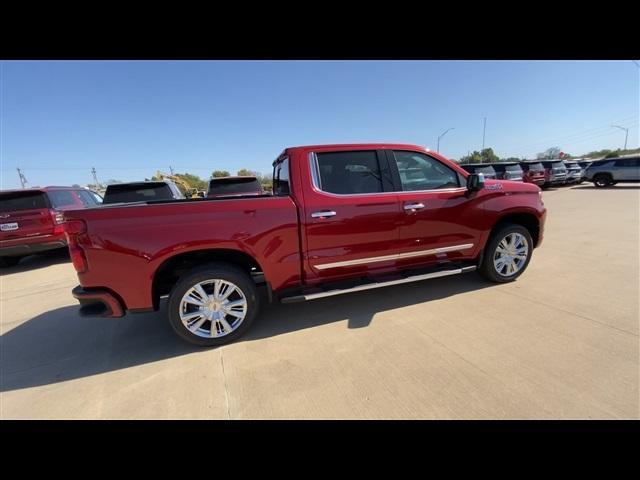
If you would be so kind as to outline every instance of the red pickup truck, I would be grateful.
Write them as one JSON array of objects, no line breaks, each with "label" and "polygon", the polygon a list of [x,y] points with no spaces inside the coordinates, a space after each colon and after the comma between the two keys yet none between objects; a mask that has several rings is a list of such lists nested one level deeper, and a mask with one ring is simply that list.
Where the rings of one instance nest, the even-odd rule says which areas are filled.
[{"label": "red pickup truck", "polygon": [[265,289],[268,301],[294,302],[463,273],[476,270],[493,282],[513,281],[527,268],[533,249],[541,244],[546,213],[539,186],[520,182],[487,180],[480,174],[471,174],[442,156],[418,146],[401,144],[347,144],[287,148],[273,163],[273,195],[154,201],[65,212],[65,227],[70,251],[81,285],[72,290],[84,314],[119,318],[127,312],[157,311],[161,297],[168,295],[168,321],[179,336],[197,345],[220,345],[236,339],[248,330],[259,309],[258,287]]}]

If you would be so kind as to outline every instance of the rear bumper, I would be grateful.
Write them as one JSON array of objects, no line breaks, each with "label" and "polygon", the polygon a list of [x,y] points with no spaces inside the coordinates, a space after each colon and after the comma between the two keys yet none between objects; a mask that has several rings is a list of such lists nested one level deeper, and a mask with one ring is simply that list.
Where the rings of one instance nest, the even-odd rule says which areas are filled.
[{"label": "rear bumper", "polygon": [[31,243],[28,239],[24,239],[25,243],[19,243],[15,241],[8,241],[0,242],[0,256],[24,256],[45,251],[67,247],[66,241],[62,239],[52,239],[56,237],[50,236],[50,238],[43,242]]},{"label": "rear bumper", "polygon": [[80,302],[80,316],[87,317],[95,316],[102,317],[116,318],[124,316],[124,309],[120,301],[113,294],[106,290],[96,289],[86,290],[79,285],[72,290],[72,295]]}]

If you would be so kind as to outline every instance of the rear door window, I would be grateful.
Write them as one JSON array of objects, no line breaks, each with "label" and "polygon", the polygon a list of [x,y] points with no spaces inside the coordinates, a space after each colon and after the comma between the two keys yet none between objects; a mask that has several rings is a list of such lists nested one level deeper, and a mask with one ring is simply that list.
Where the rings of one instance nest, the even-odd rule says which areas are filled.
[{"label": "rear door window", "polygon": [[55,208],[74,206],[78,205],[74,196],[73,192],[69,190],[56,190],[52,191],[48,191],[48,195],[52,205]]},{"label": "rear door window", "polygon": [[93,192],[85,191],[76,191],[80,200],[85,207],[90,207],[98,205],[98,204],[102,202],[98,202],[97,198],[98,197],[91,193]]},{"label": "rear door window", "polygon": [[49,208],[49,204],[45,195],[43,192],[35,191],[37,192],[13,192],[0,194],[0,212],[11,212],[28,210]]},{"label": "rear door window", "polygon": [[319,188],[326,192],[338,194],[352,194],[379,193],[383,191],[381,171],[376,151],[365,151],[327,152],[317,154],[317,164],[320,183]]},{"label": "rear door window", "polygon": [[627,159],[623,159],[617,160],[615,165],[618,167],[634,167],[638,166],[638,159],[634,158],[625,158]]}]

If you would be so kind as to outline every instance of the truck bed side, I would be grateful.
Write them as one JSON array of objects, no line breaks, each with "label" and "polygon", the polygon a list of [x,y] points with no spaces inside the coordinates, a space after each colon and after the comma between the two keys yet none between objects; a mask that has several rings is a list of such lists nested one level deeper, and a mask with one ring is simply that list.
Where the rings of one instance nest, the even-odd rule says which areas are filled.
[{"label": "truck bed side", "polygon": [[294,286],[300,282],[301,266],[296,205],[289,196],[273,197],[263,196],[243,199],[187,200],[156,204],[141,204],[73,211],[65,217],[69,220],[78,219],[86,221],[88,230],[81,243],[89,265],[86,272],[78,274],[82,286],[89,289],[107,287],[121,298],[128,310],[145,310],[153,308],[153,279],[158,269],[168,261],[190,252],[211,250],[223,255],[239,252],[254,259],[274,290]]}]

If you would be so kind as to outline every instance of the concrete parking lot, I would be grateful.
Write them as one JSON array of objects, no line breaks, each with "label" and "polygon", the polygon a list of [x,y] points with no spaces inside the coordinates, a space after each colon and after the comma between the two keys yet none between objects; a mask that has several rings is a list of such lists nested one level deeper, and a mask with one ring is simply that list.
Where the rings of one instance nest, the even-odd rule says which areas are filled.
[{"label": "concrete parking lot", "polygon": [[176,338],[162,312],[114,319],[84,319],[77,316],[77,305],[69,292],[78,281],[65,253],[25,259],[19,266],[2,270],[0,413],[2,419],[115,419],[130,418],[187,419],[310,419],[452,419],[639,418],[639,366],[640,188],[622,185],[600,191],[585,185],[544,191],[544,200],[549,211],[544,245],[535,251],[528,271],[515,283],[500,285],[487,284],[474,273],[321,300],[302,304],[268,306],[245,339],[218,349],[198,349]]}]

